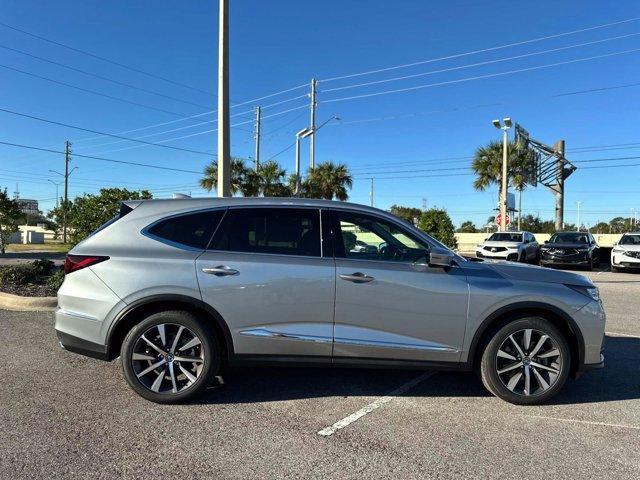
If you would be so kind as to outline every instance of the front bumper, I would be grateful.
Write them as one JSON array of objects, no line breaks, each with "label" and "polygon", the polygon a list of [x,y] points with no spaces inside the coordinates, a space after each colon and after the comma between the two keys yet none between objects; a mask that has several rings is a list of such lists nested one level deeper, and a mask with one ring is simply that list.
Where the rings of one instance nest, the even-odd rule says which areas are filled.
[{"label": "front bumper", "polygon": [[540,256],[540,265],[589,265],[589,253],[580,253],[569,255],[562,255],[554,254],[547,252],[541,251]]},{"label": "front bumper", "polygon": [[611,256],[611,265],[614,267],[619,268],[640,269],[640,258],[632,257],[626,255],[622,253],[614,252]]},{"label": "front bumper", "polygon": [[500,260],[517,260],[519,255],[517,251],[510,250],[499,252],[493,252],[487,251],[483,249],[477,249],[476,252],[476,257],[478,258]]}]

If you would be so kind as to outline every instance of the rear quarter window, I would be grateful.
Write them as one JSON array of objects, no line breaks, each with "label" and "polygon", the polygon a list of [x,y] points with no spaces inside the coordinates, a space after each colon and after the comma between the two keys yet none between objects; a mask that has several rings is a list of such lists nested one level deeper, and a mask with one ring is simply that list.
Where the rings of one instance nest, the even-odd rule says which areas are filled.
[{"label": "rear quarter window", "polygon": [[146,233],[150,236],[160,241],[179,247],[188,247],[200,250],[205,250],[224,214],[224,210],[216,210],[193,213],[175,216],[159,221],[146,229]]}]

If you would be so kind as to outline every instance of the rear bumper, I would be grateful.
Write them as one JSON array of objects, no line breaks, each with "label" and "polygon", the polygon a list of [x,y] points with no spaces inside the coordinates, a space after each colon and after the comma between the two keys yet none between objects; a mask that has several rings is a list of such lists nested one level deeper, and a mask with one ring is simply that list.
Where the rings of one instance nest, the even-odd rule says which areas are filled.
[{"label": "rear bumper", "polygon": [[60,343],[61,347],[68,351],[80,354],[102,360],[108,360],[107,351],[106,346],[91,342],[81,338],[56,330],[56,334]]}]

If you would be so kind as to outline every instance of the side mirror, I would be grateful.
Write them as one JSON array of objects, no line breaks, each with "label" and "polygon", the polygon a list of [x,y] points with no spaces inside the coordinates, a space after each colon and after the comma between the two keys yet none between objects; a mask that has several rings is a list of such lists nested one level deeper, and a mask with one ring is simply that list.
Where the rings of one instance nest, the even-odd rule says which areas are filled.
[{"label": "side mirror", "polygon": [[544,243],[547,244],[550,242],[547,240],[545,240]]},{"label": "side mirror", "polygon": [[454,257],[453,253],[448,250],[435,247],[434,246],[431,250],[429,257],[429,266],[446,267],[452,267]]}]

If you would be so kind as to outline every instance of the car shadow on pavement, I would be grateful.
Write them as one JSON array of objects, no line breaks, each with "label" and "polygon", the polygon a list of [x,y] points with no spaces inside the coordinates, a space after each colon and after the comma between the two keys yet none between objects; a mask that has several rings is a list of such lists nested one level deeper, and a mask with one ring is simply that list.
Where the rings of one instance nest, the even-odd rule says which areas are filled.
[{"label": "car shadow on pavement", "polygon": [[[210,387],[195,403],[216,404],[253,403],[327,397],[375,397],[388,394],[421,373],[414,370],[389,370],[326,368],[235,368],[225,376],[225,385]],[[640,377],[637,372],[640,361],[640,338],[607,336],[605,342],[605,368],[589,372],[575,380],[569,379],[560,393],[548,403],[554,405],[594,403],[625,400],[640,399]],[[474,373],[466,372],[440,372],[406,393],[407,396],[438,397],[490,397]]]}]

